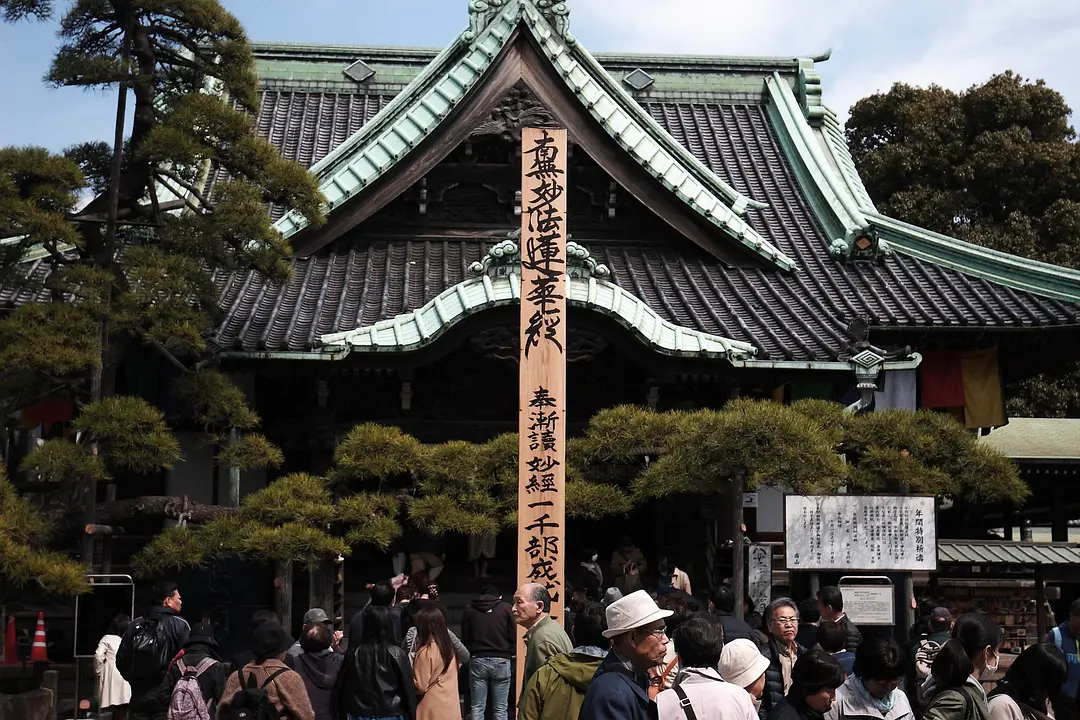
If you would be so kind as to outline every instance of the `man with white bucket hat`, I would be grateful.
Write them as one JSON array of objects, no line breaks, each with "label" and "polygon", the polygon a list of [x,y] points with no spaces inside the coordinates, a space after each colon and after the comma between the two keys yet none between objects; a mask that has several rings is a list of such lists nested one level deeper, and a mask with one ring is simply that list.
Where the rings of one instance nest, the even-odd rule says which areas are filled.
[{"label": "man with white bucket hat", "polygon": [[646,591],[640,590],[627,595],[606,608],[607,630],[602,634],[611,640],[612,648],[599,667],[586,695],[580,714],[580,720],[649,720],[656,717],[656,707],[647,694],[648,670],[663,662],[668,641],[664,620],[674,613],[659,608]]}]

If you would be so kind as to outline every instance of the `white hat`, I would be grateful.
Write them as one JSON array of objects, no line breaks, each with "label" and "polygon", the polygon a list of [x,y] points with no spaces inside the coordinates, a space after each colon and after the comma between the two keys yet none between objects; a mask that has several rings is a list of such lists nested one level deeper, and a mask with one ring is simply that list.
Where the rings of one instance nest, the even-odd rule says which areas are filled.
[{"label": "white hat", "polygon": [[762,655],[758,648],[750,639],[735,639],[725,644],[722,651],[719,669],[721,676],[726,682],[741,688],[745,688],[751,685],[766,672],[770,664],[769,660]]},{"label": "white hat", "polygon": [[608,629],[603,632],[604,638],[611,638],[673,615],[673,611],[661,610],[649,594],[644,590],[638,590],[608,605],[606,609],[606,619]]}]

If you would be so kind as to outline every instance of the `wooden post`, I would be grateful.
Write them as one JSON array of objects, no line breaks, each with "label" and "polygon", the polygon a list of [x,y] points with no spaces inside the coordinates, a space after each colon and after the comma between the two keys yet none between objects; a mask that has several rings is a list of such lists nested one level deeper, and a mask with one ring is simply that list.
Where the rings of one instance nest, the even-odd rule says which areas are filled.
[{"label": "wooden post", "polygon": [[[113,534],[108,534],[104,536],[102,543],[102,572],[107,574],[112,572]],[[115,483],[110,483],[106,485],[106,503],[110,503],[115,502],[117,489]]]},{"label": "wooden post", "polygon": [[1035,572],[1035,584],[1036,618],[1037,634],[1036,638],[1031,639],[1032,644],[1041,642],[1051,628],[1047,628],[1046,605],[1045,579],[1041,568],[1036,567]]},{"label": "wooden post", "polygon": [[333,558],[326,558],[309,570],[309,594],[308,608],[320,607],[324,609],[330,617],[334,620],[334,599],[333,588],[335,569],[335,564]]},{"label": "wooden post", "polygon": [[274,598],[274,608],[287,632],[292,633],[293,599],[293,570],[291,561],[275,562]]},{"label": "wooden post", "polygon": [[[229,507],[238,507],[240,503],[240,469],[234,466],[230,466],[229,471]],[[237,442],[239,439],[239,430],[235,427],[230,430],[230,442]]]},{"label": "wooden post", "polygon": [[732,591],[735,597],[735,616],[742,620],[745,614],[744,605],[746,595],[746,550],[744,542],[743,523],[743,495],[745,484],[743,472],[736,472],[732,478],[732,490],[733,494],[732,511],[732,547],[733,555],[732,578]]},{"label": "wooden post", "polygon": [[[526,128],[522,130],[522,178],[520,324],[518,555],[518,582],[545,584],[552,598],[549,614],[557,622],[562,622],[564,601],[565,473],[566,298],[569,288],[566,267],[566,130]],[[518,633],[516,686],[519,695],[523,678],[525,652],[524,633]]]}]

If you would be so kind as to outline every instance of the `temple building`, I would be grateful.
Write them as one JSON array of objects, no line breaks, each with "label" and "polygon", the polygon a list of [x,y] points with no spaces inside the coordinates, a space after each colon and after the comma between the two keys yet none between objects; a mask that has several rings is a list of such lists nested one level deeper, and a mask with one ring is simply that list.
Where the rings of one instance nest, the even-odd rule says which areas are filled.
[{"label": "temple building", "polygon": [[[292,208],[273,207],[276,225],[295,247],[294,276],[286,286],[274,286],[253,273],[220,278],[222,319],[213,337],[223,368],[242,379],[271,439],[285,450],[287,471],[323,472],[330,464],[336,440],[359,421],[396,425],[426,442],[460,439],[480,441],[517,428],[520,183],[521,127],[567,127],[570,143],[567,181],[571,271],[568,324],[568,415],[571,433],[600,409],[627,402],[660,410],[717,407],[737,395],[785,400],[820,397],[843,401],[855,409],[949,407],[973,429],[1005,425],[1002,385],[1066,363],[1080,342],[1080,273],[978,247],[880,214],[859,178],[836,114],[824,103],[817,57],[726,57],[593,54],[573,37],[568,4],[549,0],[475,0],[462,4],[463,32],[444,49],[256,43],[262,96],[257,131],[316,175],[329,204],[327,224],[316,229]],[[161,491],[203,502],[223,501],[225,482],[206,483],[213,452],[190,444],[187,462],[171,471]],[[641,530],[640,544],[697,542],[699,529],[676,518]],[[782,502],[762,492],[754,531],[782,531]],[[265,476],[248,473],[245,492],[266,482]]]}]

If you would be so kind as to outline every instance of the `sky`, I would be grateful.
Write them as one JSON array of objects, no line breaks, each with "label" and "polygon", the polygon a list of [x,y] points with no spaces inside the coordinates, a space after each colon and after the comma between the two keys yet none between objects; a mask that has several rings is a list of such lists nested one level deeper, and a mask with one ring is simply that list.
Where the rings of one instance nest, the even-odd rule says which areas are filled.
[{"label": "sky", "polygon": [[[832,48],[832,59],[820,64],[825,102],[843,118],[854,101],[901,82],[962,90],[1007,69],[1046,83],[1063,94],[1071,107],[1080,108],[1080,74],[1075,73],[1075,48],[1080,47],[1080,0],[571,0],[571,30],[590,51],[691,54],[813,56]],[[467,0],[223,0],[224,5],[240,19],[252,40],[352,44],[444,46],[467,26]],[[25,23],[0,26],[0,145],[41,145],[56,151],[82,140],[111,140],[116,93],[50,88],[41,83],[56,45],[56,23]]]}]

